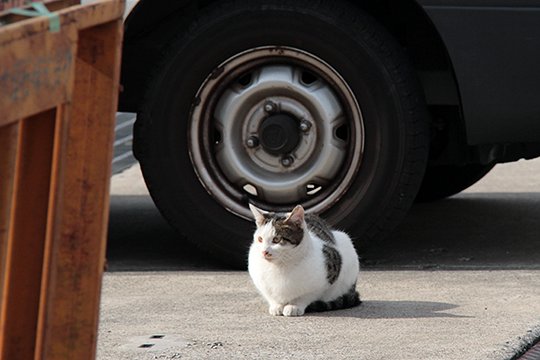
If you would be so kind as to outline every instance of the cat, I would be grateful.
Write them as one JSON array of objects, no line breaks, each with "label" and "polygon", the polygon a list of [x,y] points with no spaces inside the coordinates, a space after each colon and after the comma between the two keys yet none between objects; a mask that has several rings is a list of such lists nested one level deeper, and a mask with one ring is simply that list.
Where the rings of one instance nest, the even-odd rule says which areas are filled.
[{"label": "cat", "polygon": [[330,229],[322,219],[314,215],[306,214],[302,206],[298,205],[289,213],[282,215],[263,211],[250,204],[257,228],[254,234],[248,257],[248,271],[255,286],[268,303],[270,315],[301,316],[306,312],[313,312],[342,309],[353,307],[361,303],[356,287],[356,283],[359,271],[359,260],[351,239],[346,233]]}]

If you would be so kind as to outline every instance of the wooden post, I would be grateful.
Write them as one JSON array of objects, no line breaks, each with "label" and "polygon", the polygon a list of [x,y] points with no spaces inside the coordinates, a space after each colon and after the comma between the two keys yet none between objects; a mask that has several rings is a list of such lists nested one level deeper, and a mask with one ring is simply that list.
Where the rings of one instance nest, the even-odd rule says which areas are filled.
[{"label": "wooden post", "polygon": [[7,339],[2,350],[5,359],[29,359],[33,357],[36,331],[27,331],[37,326],[44,244],[43,240],[46,234],[53,136],[54,130],[54,111],[47,111],[23,120],[21,124],[21,135],[18,140],[18,155],[16,161],[16,166],[11,223],[11,232],[7,246],[7,255],[2,313],[4,337]]},{"label": "wooden post", "polygon": [[73,1],[52,1],[51,7],[66,6],[57,12],[61,26],[60,32],[49,32],[48,18],[42,17],[20,21],[0,28],[0,88],[8,95],[0,97],[0,267],[0,359],[95,359],[100,294],[106,241],[112,151],[117,93],[119,88],[119,69],[122,29],[123,0],[102,0],[86,5],[72,6]]}]

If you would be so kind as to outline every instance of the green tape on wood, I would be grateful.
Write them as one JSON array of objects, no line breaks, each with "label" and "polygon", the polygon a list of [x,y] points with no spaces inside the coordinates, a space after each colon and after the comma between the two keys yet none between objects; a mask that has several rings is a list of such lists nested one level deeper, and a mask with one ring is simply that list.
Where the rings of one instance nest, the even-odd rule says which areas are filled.
[{"label": "green tape on wood", "polygon": [[30,17],[34,17],[45,16],[49,18],[49,32],[60,32],[60,20],[58,14],[50,12],[47,8],[43,3],[38,3],[34,2],[29,5],[35,10],[16,8],[9,10],[10,13],[18,15]]}]

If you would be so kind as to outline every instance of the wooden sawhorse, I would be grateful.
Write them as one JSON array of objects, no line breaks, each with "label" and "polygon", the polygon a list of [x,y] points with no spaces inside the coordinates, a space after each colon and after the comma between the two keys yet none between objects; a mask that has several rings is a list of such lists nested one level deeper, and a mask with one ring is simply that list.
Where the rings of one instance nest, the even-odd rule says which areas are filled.
[{"label": "wooden sawhorse", "polygon": [[101,0],[82,6],[71,0],[44,2],[52,14],[29,18],[12,14],[0,14],[0,55],[0,359],[10,360],[43,359],[61,359],[78,360],[95,358],[100,295],[105,252],[112,150],[118,90],[124,0]]}]

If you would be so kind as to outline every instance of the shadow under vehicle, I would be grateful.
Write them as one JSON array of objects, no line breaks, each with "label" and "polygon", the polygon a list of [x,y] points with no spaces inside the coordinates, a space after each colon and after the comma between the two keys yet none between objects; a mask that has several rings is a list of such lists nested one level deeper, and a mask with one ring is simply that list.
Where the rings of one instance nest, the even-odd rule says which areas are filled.
[{"label": "shadow under vehicle", "polygon": [[413,202],[437,200],[458,193],[484,176],[495,164],[540,156],[540,46],[540,0],[468,0],[347,0],[323,1],[293,0],[195,1],[140,0],[125,21],[120,111],[137,112],[133,148],[151,195],[162,215],[191,241],[230,264],[244,265],[253,227],[247,203],[272,211],[288,211],[297,203],[327,219],[330,223],[351,233],[359,245],[383,238],[403,219]]}]

